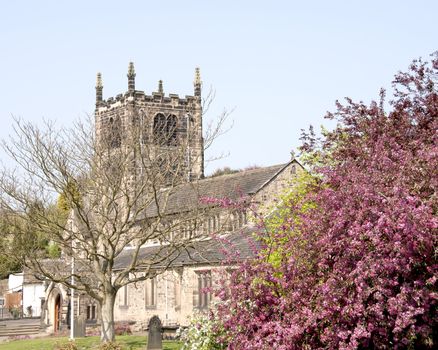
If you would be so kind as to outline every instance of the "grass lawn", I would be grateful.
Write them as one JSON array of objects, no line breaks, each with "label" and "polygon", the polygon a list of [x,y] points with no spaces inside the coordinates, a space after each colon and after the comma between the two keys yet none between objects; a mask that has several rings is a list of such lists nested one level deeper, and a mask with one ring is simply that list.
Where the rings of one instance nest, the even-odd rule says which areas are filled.
[{"label": "grass lawn", "polygon": [[[15,340],[5,343],[0,343],[0,350],[52,350],[56,344],[60,344],[68,342],[68,337],[46,337],[46,338],[19,340]],[[145,350],[147,343],[147,338],[144,336],[128,335],[126,336],[117,336],[116,341],[124,345],[124,349],[129,350],[140,349]],[[97,349],[100,342],[99,337],[94,337],[79,338],[75,341],[79,350]],[[181,343],[174,341],[163,341],[163,350],[177,350],[181,348]]]}]

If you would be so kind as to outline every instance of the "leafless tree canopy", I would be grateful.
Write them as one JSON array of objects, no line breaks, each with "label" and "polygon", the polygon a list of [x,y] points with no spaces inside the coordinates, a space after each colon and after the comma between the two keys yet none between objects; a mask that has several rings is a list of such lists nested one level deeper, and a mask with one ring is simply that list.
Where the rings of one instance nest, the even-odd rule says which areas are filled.
[{"label": "leafless tree canopy", "polygon": [[[193,145],[190,127],[181,133],[174,117],[157,114],[154,118],[148,117],[148,111],[142,109],[128,123],[115,116],[107,120],[105,126],[96,130],[92,117],[69,128],[60,128],[48,121],[41,127],[19,120],[15,120],[15,135],[3,143],[4,148],[17,165],[16,170],[3,169],[0,176],[1,206],[2,218],[21,248],[13,252],[18,259],[23,259],[25,265],[52,281],[83,291],[98,301],[101,305],[103,321],[113,322],[112,310],[117,290],[124,285],[149,278],[161,270],[154,269],[159,265],[163,271],[182,250],[202,238],[202,225],[205,220],[207,208],[200,206],[182,214],[167,215],[168,199],[174,189],[190,180],[190,152]],[[224,113],[219,119],[219,126],[210,127],[203,145],[209,146],[212,140],[222,133],[222,125],[228,113]],[[131,261],[122,268],[114,270],[114,266],[123,250],[129,248]],[[61,256],[56,259],[50,259],[45,246],[49,243],[60,247]],[[141,256],[141,247],[148,243],[157,243],[153,254]],[[71,284],[71,263],[73,257],[75,266],[74,272],[75,284]],[[109,340],[114,336],[109,332]]]}]

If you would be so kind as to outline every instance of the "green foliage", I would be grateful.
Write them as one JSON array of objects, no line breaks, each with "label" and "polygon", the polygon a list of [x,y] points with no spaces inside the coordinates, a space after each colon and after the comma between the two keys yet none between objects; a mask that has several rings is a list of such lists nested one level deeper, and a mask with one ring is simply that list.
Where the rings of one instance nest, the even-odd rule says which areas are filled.
[{"label": "green foliage", "polygon": [[77,186],[75,183],[70,181],[67,185],[65,189],[59,196],[57,202],[57,207],[63,215],[68,216],[71,209],[80,205],[81,201],[81,196]]},{"label": "green foliage", "polygon": [[0,216],[0,233],[1,231],[0,240],[0,279],[8,277],[12,273],[17,272],[22,270],[22,265],[20,260],[13,253],[19,246],[14,234],[14,230],[13,226],[7,224],[7,220],[5,220],[5,216]]},{"label": "green foliage", "polygon": [[43,259],[48,258],[58,258],[61,252],[59,245],[55,240],[58,232],[62,232],[66,221],[66,215],[56,205],[50,204],[34,203],[21,212],[8,213],[4,212],[0,215],[0,229],[2,233],[0,237],[0,270],[0,278],[6,277],[11,273],[22,271],[26,259],[31,257]]},{"label": "green foliage", "polygon": [[49,242],[49,243],[46,248],[48,257],[52,259],[59,258],[61,254],[61,250],[58,244],[54,242]]},{"label": "green foliage", "polygon": [[[273,234],[261,236],[261,238],[266,245],[265,253],[267,261],[271,263],[274,267],[278,267],[281,262],[292,256],[294,252],[290,250],[290,247],[284,247],[292,237],[299,237],[300,233],[299,229],[300,223],[300,217],[306,212],[315,208],[315,203],[309,201],[307,195],[315,188],[318,180],[312,175],[305,171],[300,171],[291,181],[290,185],[279,198],[279,202],[268,217],[263,221],[267,231]],[[297,246],[296,249],[301,249],[301,246]]]},{"label": "green foliage", "polygon": [[5,242],[0,242],[0,251],[2,252],[0,255],[0,279],[2,279],[6,278],[12,273],[20,271],[22,269],[22,265],[15,259],[8,254],[7,252],[9,251],[9,247],[5,246]]}]

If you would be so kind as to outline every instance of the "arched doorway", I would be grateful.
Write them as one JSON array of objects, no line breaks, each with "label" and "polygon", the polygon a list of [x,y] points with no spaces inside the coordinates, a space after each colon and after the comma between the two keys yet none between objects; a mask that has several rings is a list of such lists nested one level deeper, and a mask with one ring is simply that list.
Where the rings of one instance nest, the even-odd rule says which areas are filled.
[{"label": "arched doorway", "polygon": [[61,296],[62,295],[58,294],[55,299],[54,310],[54,331],[55,333],[59,331],[60,327],[61,315]]}]

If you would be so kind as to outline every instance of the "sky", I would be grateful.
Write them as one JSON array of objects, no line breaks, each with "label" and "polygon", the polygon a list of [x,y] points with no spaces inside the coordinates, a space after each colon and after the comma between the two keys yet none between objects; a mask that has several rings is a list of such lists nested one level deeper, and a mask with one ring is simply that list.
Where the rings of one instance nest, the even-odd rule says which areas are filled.
[{"label": "sky", "polygon": [[[206,173],[223,166],[242,168],[254,165],[265,166],[287,162],[290,158],[290,151],[299,147],[301,130],[310,126],[331,125],[324,118],[326,111],[333,111],[335,101],[347,97],[368,102],[377,98],[381,87],[390,89],[394,74],[407,68],[412,60],[419,57],[428,59],[430,54],[438,49],[438,1],[391,1],[346,1],[256,1],[205,1],[114,1],[110,0],[40,1],[3,1],[0,10],[0,116],[1,120],[0,139],[6,139],[13,131],[12,123],[14,116],[39,123],[44,119],[53,120],[59,125],[66,125],[94,113],[96,72],[102,72],[105,99],[126,91],[128,62],[134,61],[136,70],[136,88],[149,94],[156,90],[158,80],[163,79],[165,94],[193,95],[194,68],[200,66],[204,95],[212,88],[216,95],[213,106],[205,117],[205,123],[216,118],[223,110],[232,111],[227,124],[231,127],[208,151],[206,158],[229,154],[224,158],[207,164]],[[6,162],[4,153],[0,152],[1,161]]]}]

